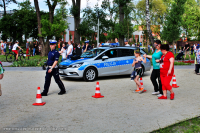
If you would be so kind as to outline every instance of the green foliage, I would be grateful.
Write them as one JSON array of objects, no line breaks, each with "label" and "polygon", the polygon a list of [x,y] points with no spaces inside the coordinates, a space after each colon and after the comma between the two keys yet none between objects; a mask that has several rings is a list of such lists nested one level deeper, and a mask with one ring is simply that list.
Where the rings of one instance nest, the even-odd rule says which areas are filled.
[{"label": "green foliage", "polygon": [[[163,22],[165,15],[167,11],[167,6],[166,6],[164,1],[162,0],[149,0],[149,8],[150,14],[151,24],[154,25],[158,25],[163,24]],[[136,7],[137,11],[137,18],[142,22],[144,22],[141,24],[145,24],[146,23],[145,19],[146,13],[146,0],[141,0],[137,3]]]},{"label": "green foliage", "polygon": [[175,1],[172,5],[171,9],[169,13],[166,17],[166,19],[165,24],[163,28],[162,35],[161,33],[162,39],[163,39],[169,42],[169,43],[173,43],[171,42],[178,40],[180,36],[182,23],[182,16],[184,12],[184,5],[186,1],[187,0],[175,0]]},{"label": "green foliage", "polygon": [[35,59],[33,60],[28,60],[18,61],[12,62],[14,63],[10,66],[13,67],[41,67],[44,63],[46,60],[42,59],[44,60]]},{"label": "green foliage", "polygon": [[186,36],[187,36],[189,40],[189,37],[198,35],[200,27],[200,22],[199,24],[200,16],[200,9],[196,1],[194,0],[186,0],[185,7],[184,5],[185,11],[183,15],[183,20],[182,25],[185,30],[187,34]]},{"label": "green foliage", "polygon": [[66,32],[64,31],[68,28],[67,17],[68,11],[65,7],[67,3],[63,1],[62,1],[60,9],[57,9],[55,14],[54,16],[53,23],[51,23],[49,17],[48,13],[44,14],[41,19],[42,29],[41,27],[42,35],[38,35],[43,37],[50,36],[50,37],[55,36],[56,38],[60,38],[62,37],[61,33]]},{"label": "green foliage", "polygon": [[36,28],[37,30],[37,21],[36,14],[33,7],[31,7],[31,3],[27,0],[27,1],[20,3],[19,4],[20,10],[17,10],[13,13],[15,14],[10,15],[8,14],[3,17],[0,21],[0,30],[1,30],[3,34],[2,35],[2,39],[5,40],[9,37],[10,37],[14,40],[12,41],[19,40],[21,43],[22,41],[22,36],[25,35],[25,38],[30,38],[28,37],[34,36],[35,32],[33,32]]}]

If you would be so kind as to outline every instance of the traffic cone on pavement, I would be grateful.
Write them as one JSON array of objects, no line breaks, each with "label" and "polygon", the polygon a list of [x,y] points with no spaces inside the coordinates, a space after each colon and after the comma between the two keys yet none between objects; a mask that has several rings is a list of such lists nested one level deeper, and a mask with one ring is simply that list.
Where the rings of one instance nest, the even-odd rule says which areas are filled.
[{"label": "traffic cone on pavement", "polygon": [[40,88],[40,87],[37,88],[36,101],[36,102],[32,104],[35,106],[44,106],[42,105],[46,104],[46,102],[42,102],[42,98]]},{"label": "traffic cone on pavement", "polygon": [[[143,80],[141,76],[140,78],[140,83],[142,87],[143,88],[144,88],[143,85]],[[148,91],[144,89],[143,92],[144,92]],[[141,89],[141,88],[140,87],[140,89]]]},{"label": "traffic cone on pavement", "polygon": [[105,97],[101,95],[100,91],[99,82],[97,82],[96,85],[96,91],[94,96],[91,97],[97,98],[101,98]]},{"label": "traffic cone on pavement", "polygon": [[173,78],[172,87],[174,88],[178,88],[180,86],[177,86],[176,80],[176,76],[174,74]]}]

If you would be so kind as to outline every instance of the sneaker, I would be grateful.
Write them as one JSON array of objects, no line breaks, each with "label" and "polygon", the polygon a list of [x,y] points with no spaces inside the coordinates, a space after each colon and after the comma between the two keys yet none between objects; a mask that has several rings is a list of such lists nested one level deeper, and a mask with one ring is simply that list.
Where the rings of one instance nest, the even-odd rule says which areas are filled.
[{"label": "sneaker", "polygon": [[140,94],[144,92],[144,88],[141,88],[139,92]]},{"label": "sneaker", "polygon": [[135,90],[136,93],[141,91],[139,90]]},{"label": "sneaker", "polygon": [[162,97],[158,97],[158,99],[167,99],[167,95],[166,97],[164,96],[160,96]]},{"label": "sneaker", "polygon": [[170,100],[173,100],[174,99],[174,95],[176,94],[172,93],[170,95]]},{"label": "sneaker", "polygon": [[162,95],[163,94],[158,94],[157,97],[161,97]]},{"label": "sneaker", "polygon": [[152,95],[157,95],[161,93],[159,92],[158,90],[157,92],[153,92]]}]

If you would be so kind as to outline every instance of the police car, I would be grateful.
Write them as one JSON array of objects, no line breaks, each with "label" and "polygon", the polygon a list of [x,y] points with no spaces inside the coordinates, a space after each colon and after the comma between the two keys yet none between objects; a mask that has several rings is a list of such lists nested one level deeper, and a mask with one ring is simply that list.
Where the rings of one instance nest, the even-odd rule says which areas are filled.
[{"label": "police car", "polygon": [[[64,61],[59,64],[59,72],[60,76],[64,77],[77,78],[82,78],[86,81],[93,81],[98,77],[105,76],[122,75],[126,75],[131,74],[134,68],[132,66],[133,61],[135,57],[134,55],[134,51],[140,48],[135,47],[116,47],[111,44],[110,45],[92,49],[92,50],[87,51],[81,55],[80,59],[73,60],[69,59]],[[142,63],[142,75],[143,75],[145,71],[149,71],[151,68],[151,63],[149,59],[147,57],[147,61],[146,63]],[[141,56],[144,54],[146,54],[144,50],[140,49]]]}]

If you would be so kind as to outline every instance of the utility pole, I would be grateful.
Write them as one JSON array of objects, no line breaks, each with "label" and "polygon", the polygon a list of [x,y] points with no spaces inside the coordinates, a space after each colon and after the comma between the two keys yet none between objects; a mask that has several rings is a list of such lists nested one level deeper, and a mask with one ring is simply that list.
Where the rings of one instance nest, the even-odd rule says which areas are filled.
[{"label": "utility pole", "polygon": [[98,12],[98,26],[97,39],[97,47],[99,44],[99,10]]}]

